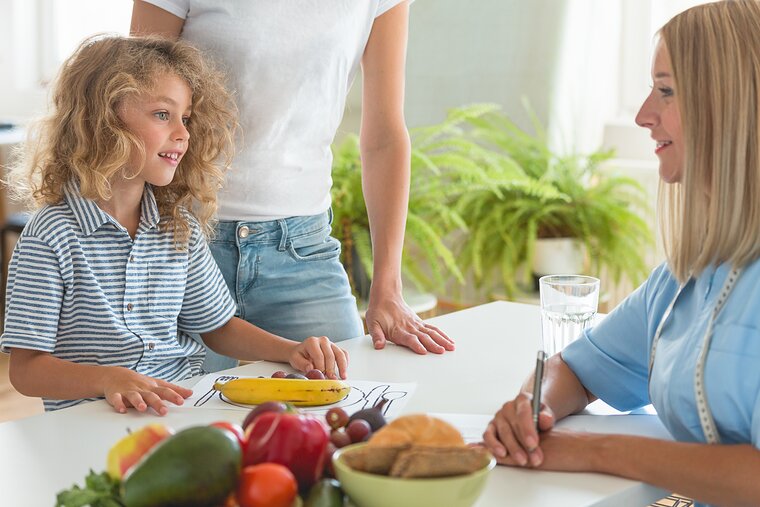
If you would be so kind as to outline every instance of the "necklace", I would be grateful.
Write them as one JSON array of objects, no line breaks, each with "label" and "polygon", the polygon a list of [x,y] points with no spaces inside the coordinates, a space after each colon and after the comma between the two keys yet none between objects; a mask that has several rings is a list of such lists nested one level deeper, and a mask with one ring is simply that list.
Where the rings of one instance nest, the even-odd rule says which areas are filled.
[{"label": "necklace", "polygon": [[[694,388],[697,407],[700,422],[706,441],[711,444],[720,443],[720,438],[711,412],[708,403],[705,387],[704,374],[707,356],[712,338],[714,323],[735,285],[742,271],[741,269],[732,269],[728,275],[714,307],[702,342],[702,346],[695,369]],[[650,354],[649,363],[648,382],[651,386],[651,378],[656,351],[663,329],[671,314],[677,300],[688,282],[688,281],[680,285],[674,297],[662,317],[655,333]]]}]

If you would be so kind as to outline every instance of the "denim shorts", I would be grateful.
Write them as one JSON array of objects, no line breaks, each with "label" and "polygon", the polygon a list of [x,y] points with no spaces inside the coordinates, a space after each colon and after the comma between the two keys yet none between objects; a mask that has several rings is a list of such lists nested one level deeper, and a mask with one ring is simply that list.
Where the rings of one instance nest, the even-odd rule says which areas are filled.
[{"label": "denim shorts", "polygon": [[[363,327],[346,273],[340,261],[340,242],[331,236],[332,210],[319,215],[260,222],[222,221],[217,224],[215,238],[210,241],[210,248],[237,306],[237,316],[267,331],[286,338],[301,341],[310,336],[327,336],[335,342],[364,335]],[[238,361],[207,350],[207,357],[203,369],[209,372],[236,366]]]}]

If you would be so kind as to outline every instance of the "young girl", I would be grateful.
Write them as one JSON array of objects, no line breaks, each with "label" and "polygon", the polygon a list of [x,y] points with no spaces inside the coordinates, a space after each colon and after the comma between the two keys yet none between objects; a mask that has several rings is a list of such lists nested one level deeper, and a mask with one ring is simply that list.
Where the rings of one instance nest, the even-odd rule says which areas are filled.
[{"label": "young girl", "polygon": [[10,380],[21,394],[42,397],[47,411],[67,407],[102,396],[118,411],[152,409],[163,415],[167,410],[164,401],[181,404],[193,391],[170,383],[200,374],[205,349],[187,333],[199,333],[210,349],[244,360],[260,359],[287,362],[298,370],[321,369],[330,378],[345,377],[347,354],[324,337],[312,337],[301,343],[275,336],[233,316],[236,306],[206,244],[223,174],[214,162],[230,157],[235,115],[219,74],[204,61],[198,51],[184,42],[150,38],[96,37],[85,41],[63,66],[54,90],[51,113],[30,138],[27,155],[15,172],[24,174],[24,184],[15,189],[44,206],[33,216],[17,243],[9,269],[7,311],[0,349],[10,353]]}]

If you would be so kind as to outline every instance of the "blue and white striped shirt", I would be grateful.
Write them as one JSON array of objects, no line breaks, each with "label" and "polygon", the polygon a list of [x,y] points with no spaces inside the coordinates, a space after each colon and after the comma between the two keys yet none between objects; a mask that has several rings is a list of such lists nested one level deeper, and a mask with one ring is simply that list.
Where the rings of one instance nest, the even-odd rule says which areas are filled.
[{"label": "blue and white striped shirt", "polygon": [[[172,231],[159,230],[159,213],[151,186],[146,185],[142,200],[141,218],[134,241],[124,227],[90,200],[81,197],[76,183],[66,185],[64,203],[44,207],[32,217],[18,241],[9,268],[5,328],[0,340],[0,350],[7,353],[11,347],[40,350],[62,359],[78,363],[126,367],[151,377],[174,381],[200,374],[205,352],[203,346],[186,334],[209,332],[222,326],[233,317],[236,307],[197,223],[191,220],[191,233],[186,250],[176,250]],[[46,411],[68,407],[84,401],[43,399]]]}]

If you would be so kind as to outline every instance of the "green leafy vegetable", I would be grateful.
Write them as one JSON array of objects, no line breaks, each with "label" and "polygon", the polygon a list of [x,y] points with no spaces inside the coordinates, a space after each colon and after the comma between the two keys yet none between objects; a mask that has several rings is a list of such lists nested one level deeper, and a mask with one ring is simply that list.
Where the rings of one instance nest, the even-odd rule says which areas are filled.
[{"label": "green leafy vegetable", "polygon": [[82,507],[86,506],[97,507],[123,507],[124,504],[121,499],[119,486],[121,482],[110,477],[106,472],[96,473],[91,469],[85,480],[85,487],[82,488],[77,485],[73,485],[71,489],[65,490],[58,493],[56,500],[56,507]]}]

